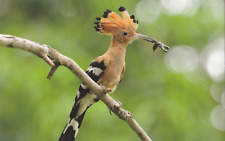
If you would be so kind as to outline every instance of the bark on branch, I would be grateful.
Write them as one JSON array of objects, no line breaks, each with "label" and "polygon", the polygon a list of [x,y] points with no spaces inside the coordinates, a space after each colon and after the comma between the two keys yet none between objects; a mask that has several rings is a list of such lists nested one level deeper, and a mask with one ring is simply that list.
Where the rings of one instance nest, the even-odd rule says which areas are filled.
[{"label": "bark on branch", "polygon": [[49,79],[51,79],[55,72],[57,68],[61,65],[66,67],[71,70],[72,73],[74,74],[83,82],[96,94],[99,99],[105,103],[110,110],[114,113],[121,119],[127,122],[129,126],[133,129],[142,141],[151,141],[150,137],[149,137],[141,127],[135,120],[130,112],[127,111],[122,108],[120,103],[116,101],[110,96],[106,93],[110,91],[109,90],[104,88],[105,87],[100,86],[91,79],[76,63],[76,62],[60,53],[47,45],[38,43],[25,39],[9,35],[0,34],[0,46],[2,46],[12,48],[16,48],[24,50],[32,53],[38,56],[48,63],[51,67],[51,69],[47,77]]}]

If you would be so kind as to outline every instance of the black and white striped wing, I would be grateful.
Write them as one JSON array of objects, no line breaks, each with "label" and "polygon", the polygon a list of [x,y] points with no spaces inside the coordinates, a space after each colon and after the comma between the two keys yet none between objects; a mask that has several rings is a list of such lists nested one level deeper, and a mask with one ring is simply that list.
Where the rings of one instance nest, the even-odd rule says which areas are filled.
[{"label": "black and white striped wing", "polygon": [[[97,102],[99,99],[93,94],[89,94],[90,91],[88,87],[82,82],[77,93],[73,107],[70,114],[69,120],[65,128],[60,137],[59,141],[74,141],[76,136],[78,132],[78,128],[80,127],[83,120],[83,118],[87,109],[93,104]],[[93,81],[97,82],[104,72],[105,68],[106,70],[106,64],[105,66],[104,61],[99,62],[93,61],[89,66],[89,67],[86,72]]]},{"label": "black and white striped wing", "polygon": [[[97,82],[104,72],[104,71],[106,68],[105,63],[104,65],[104,61],[99,62],[101,63],[97,62],[92,62],[89,66],[89,67],[86,72],[89,77],[94,81]],[[78,91],[75,99],[75,103],[80,103],[78,102],[80,98],[81,100],[88,92],[89,94],[89,89],[82,81]]]}]

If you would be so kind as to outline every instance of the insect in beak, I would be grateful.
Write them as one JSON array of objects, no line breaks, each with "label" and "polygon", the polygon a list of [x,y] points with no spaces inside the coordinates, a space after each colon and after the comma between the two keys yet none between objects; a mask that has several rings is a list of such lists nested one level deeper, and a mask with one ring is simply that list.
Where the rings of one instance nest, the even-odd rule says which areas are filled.
[{"label": "insect in beak", "polygon": [[156,47],[160,47],[164,52],[167,52],[169,50],[169,46],[166,45],[152,38],[145,35],[139,34],[140,33],[135,33],[135,36],[134,34],[133,39],[142,39],[150,42],[154,44],[153,47],[153,51],[154,51],[158,48]]}]

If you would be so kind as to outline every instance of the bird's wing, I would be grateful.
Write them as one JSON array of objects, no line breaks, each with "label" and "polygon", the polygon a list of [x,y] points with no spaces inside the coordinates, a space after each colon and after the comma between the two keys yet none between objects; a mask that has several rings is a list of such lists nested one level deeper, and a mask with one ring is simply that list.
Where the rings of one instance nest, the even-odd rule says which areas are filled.
[{"label": "bird's wing", "polygon": [[[81,83],[79,89],[77,93],[73,107],[70,114],[69,120],[65,128],[60,137],[59,141],[74,141],[79,127],[80,127],[85,113],[88,108],[93,104],[99,100],[94,94],[90,94],[90,91],[88,87],[82,82]],[[97,82],[101,76],[102,76],[107,65],[106,63],[109,62],[104,60],[104,56],[103,58],[102,56],[97,58],[89,65],[89,67],[86,72],[93,81]]]}]

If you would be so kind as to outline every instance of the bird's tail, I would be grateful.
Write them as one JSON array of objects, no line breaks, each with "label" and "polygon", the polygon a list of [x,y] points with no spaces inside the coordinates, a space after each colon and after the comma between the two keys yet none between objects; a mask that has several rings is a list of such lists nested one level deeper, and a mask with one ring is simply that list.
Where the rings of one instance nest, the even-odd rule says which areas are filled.
[{"label": "bird's tail", "polygon": [[74,141],[78,132],[79,127],[80,127],[87,109],[93,104],[97,102],[98,100],[95,94],[90,94],[88,93],[89,91],[87,87],[82,83],[76,96],[74,105],[73,105],[68,122],[65,127],[60,137],[59,141]]}]

